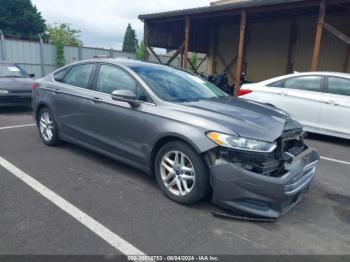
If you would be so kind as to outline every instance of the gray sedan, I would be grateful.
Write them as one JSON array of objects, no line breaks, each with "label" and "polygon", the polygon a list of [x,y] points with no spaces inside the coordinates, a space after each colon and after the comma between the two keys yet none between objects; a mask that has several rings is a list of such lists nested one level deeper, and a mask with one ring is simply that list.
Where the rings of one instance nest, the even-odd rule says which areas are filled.
[{"label": "gray sedan", "polygon": [[124,59],[94,59],[67,66],[35,82],[33,94],[33,104],[34,114],[42,141],[49,146],[58,145],[62,140],[80,145],[140,169],[149,174],[154,174],[161,189],[167,197],[181,204],[194,204],[210,194],[214,203],[225,209],[258,217],[277,218],[296,204],[307,190],[315,175],[316,166],[319,158],[318,153],[304,144],[304,133],[301,125],[286,113],[270,106],[237,99],[228,96],[216,87],[191,73],[165,66]]},{"label": "gray sedan", "polygon": [[0,62],[0,107],[19,106],[31,106],[31,96],[33,80],[31,79],[35,76],[31,74],[27,74],[27,72],[19,66],[15,64],[11,63],[4,62]]}]

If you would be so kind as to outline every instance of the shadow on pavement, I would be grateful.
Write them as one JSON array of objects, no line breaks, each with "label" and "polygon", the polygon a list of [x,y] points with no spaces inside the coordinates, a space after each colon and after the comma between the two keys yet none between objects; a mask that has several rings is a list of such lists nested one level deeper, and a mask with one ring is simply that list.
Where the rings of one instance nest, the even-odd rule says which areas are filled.
[{"label": "shadow on pavement", "polygon": [[308,133],[307,135],[307,139],[318,141],[326,142],[328,143],[332,143],[344,146],[350,146],[350,140],[341,138],[324,135],[312,133]]}]

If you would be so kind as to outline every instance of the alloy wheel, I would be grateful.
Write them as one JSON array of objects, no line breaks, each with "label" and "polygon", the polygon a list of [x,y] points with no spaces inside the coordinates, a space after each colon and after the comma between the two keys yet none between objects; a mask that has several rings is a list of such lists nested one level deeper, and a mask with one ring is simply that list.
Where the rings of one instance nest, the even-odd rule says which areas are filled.
[{"label": "alloy wheel", "polygon": [[40,130],[41,134],[44,139],[44,140],[48,142],[52,140],[53,136],[53,131],[54,127],[53,122],[48,112],[44,112],[40,117]]},{"label": "alloy wheel", "polygon": [[161,178],[166,188],[172,193],[178,196],[185,196],[189,194],[193,190],[195,183],[195,170],[193,165],[190,159],[183,153],[179,151],[171,151],[166,153],[162,159],[160,168],[161,174]]}]

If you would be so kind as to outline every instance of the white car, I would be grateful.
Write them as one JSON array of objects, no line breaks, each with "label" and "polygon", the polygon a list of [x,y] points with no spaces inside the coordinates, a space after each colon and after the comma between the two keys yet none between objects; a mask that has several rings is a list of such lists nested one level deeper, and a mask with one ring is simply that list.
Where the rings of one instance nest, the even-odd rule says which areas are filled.
[{"label": "white car", "polygon": [[282,109],[294,116],[299,121],[304,125],[304,129],[309,132],[322,134],[350,139],[350,74],[330,72],[310,72],[306,73],[296,73],[279,77],[253,84],[243,84],[240,94],[242,98],[269,104]]}]

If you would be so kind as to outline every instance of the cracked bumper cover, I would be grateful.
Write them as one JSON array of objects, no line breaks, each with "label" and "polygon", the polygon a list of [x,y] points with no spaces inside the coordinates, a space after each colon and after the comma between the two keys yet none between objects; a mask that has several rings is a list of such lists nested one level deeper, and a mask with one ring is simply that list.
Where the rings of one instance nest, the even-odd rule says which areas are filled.
[{"label": "cracked bumper cover", "polygon": [[319,158],[318,152],[315,149],[309,148],[293,159],[291,163],[285,165],[286,173],[280,177],[269,177],[246,170],[233,163],[226,163],[210,166],[213,191],[213,195],[212,199],[213,203],[227,210],[235,212],[239,211],[240,213],[269,218],[277,218],[281,215],[289,210],[297,204],[301,198],[302,193],[306,192],[315,175],[316,168]]}]

